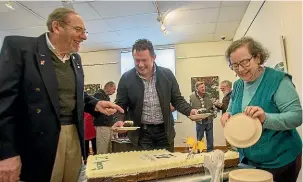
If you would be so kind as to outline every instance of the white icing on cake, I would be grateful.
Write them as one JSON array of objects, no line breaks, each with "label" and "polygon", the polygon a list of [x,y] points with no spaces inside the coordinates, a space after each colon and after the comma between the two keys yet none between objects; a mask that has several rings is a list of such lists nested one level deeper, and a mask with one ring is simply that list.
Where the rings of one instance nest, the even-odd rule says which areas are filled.
[{"label": "white icing on cake", "polygon": [[[198,167],[203,165],[204,157],[207,153],[196,154],[193,158],[187,159],[187,153],[177,153],[179,152],[172,153],[165,150],[155,150],[151,151],[137,151],[117,153],[96,155],[88,157],[87,164],[86,174],[88,178],[113,177],[129,175],[141,173],[145,172],[149,172],[174,168],[186,168],[194,166],[198,166]],[[240,157],[237,152],[228,151],[225,155],[225,159],[235,159]]]}]

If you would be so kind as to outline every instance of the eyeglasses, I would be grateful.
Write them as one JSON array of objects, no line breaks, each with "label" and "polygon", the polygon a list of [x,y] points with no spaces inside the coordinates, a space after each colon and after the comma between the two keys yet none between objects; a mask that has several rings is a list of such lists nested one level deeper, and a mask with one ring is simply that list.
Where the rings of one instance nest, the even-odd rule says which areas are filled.
[{"label": "eyeglasses", "polygon": [[255,56],[250,57],[252,58],[244,59],[238,63],[236,63],[230,64],[230,68],[235,71],[239,70],[239,66],[242,66],[243,68],[251,66],[250,65],[250,63],[251,59]]},{"label": "eyeglasses", "polygon": [[73,26],[67,23],[62,21],[62,23],[63,23],[71,27],[75,30],[77,34],[81,35],[82,34],[86,34],[84,35],[88,36],[88,31],[87,33],[86,29],[80,28],[82,27]]}]

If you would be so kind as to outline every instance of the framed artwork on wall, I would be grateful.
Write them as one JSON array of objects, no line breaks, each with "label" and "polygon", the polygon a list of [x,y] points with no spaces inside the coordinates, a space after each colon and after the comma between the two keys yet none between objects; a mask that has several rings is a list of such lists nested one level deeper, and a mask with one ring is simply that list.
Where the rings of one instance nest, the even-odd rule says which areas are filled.
[{"label": "framed artwork on wall", "polygon": [[101,85],[99,84],[88,84],[84,85],[84,90],[87,94],[92,95],[94,95],[99,89],[100,91]]}]

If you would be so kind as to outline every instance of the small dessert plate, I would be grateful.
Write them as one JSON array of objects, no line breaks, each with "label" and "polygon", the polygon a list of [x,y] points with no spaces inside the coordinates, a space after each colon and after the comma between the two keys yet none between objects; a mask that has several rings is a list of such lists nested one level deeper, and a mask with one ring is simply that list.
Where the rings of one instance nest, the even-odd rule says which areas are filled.
[{"label": "small dessert plate", "polygon": [[210,116],[211,115],[213,114],[209,113],[202,113],[204,114],[199,114],[191,115],[188,117],[192,120],[201,120],[206,118]]},{"label": "small dessert plate", "polygon": [[118,131],[133,131],[138,129],[141,127],[116,127],[115,129]]}]

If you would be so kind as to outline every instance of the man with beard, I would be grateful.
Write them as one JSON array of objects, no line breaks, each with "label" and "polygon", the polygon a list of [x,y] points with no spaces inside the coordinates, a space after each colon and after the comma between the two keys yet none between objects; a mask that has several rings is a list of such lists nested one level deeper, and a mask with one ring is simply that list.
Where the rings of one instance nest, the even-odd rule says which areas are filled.
[{"label": "man with beard", "polygon": [[[225,80],[220,83],[220,89],[222,92],[224,96],[222,100],[222,102],[217,101],[219,100],[213,99],[213,103],[215,106],[217,108],[222,111],[222,116],[225,113],[229,105],[230,98],[232,91],[232,82],[228,81],[229,80]],[[232,146],[231,146],[227,140],[226,139],[226,144],[227,150],[233,150]]]}]

